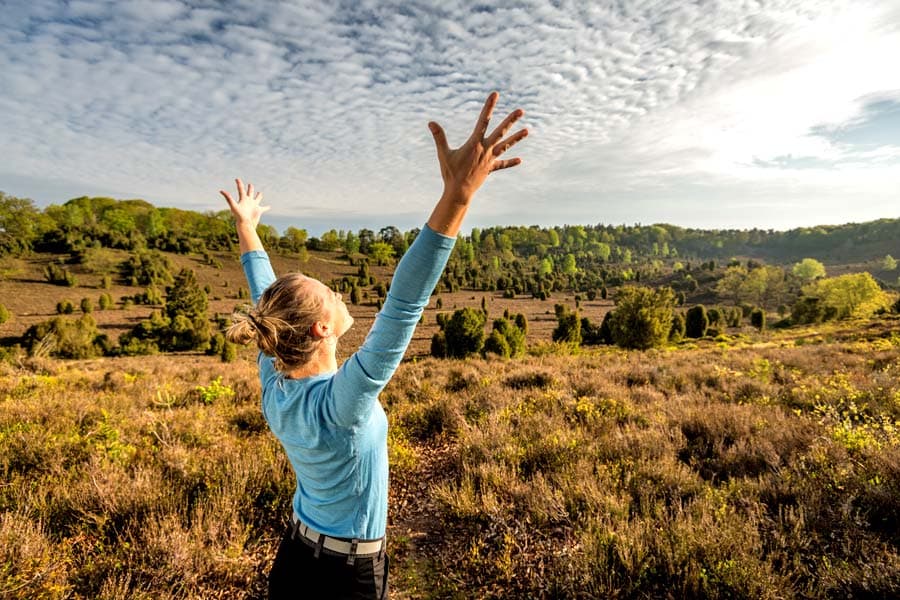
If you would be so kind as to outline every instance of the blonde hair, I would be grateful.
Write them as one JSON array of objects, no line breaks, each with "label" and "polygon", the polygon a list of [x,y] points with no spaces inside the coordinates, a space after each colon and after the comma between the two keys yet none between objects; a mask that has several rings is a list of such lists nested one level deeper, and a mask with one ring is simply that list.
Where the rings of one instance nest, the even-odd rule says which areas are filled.
[{"label": "blonde hair", "polygon": [[323,302],[319,295],[304,293],[303,286],[304,276],[299,273],[292,273],[280,277],[264,291],[257,304],[233,315],[233,323],[226,332],[226,337],[234,343],[243,344],[255,342],[260,351],[275,357],[275,369],[285,372],[306,364],[318,348],[322,340],[312,334],[312,326],[321,319]]}]

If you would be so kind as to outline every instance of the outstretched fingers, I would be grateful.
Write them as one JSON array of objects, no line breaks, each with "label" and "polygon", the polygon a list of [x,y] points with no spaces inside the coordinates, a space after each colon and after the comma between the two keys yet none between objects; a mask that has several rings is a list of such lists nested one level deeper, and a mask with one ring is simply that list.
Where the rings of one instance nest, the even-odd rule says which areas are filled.
[{"label": "outstretched fingers", "polygon": [[506,135],[514,123],[524,115],[524,111],[521,109],[517,109],[510,113],[499,126],[495,128],[493,132],[486,138],[485,143],[487,147],[493,146]]},{"label": "outstretched fingers", "polygon": [[450,148],[446,138],[446,135],[440,125],[435,122],[429,122],[428,126],[433,136],[437,152],[439,159],[443,160],[450,152]]},{"label": "outstretched fingers", "polygon": [[495,157],[499,156],[505,152],[511,147],[529,135],[528,129],[523,129],[494,145],[492,152]]},{"label": "outstretched fingers", "polygon": [[491,172],[504,169],[510,168],[518,165],[522,162],[521,158],[515,158],[495,161],[491,168]]},{"label": "outstretched fingers", "polygon": [[497,102],[499,95],[497,92],[492,92],[488,97],[483,107],[470,139],[481,140],[483,139],[489,125],[492,114]]}]

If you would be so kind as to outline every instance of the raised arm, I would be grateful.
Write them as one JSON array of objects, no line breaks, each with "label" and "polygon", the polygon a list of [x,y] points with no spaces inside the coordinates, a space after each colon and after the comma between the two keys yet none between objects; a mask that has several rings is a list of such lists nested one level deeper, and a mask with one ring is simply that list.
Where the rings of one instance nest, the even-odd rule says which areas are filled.
[{"label": "raised arm", "polygon": [[472,198],[490,173],[521,164],[521,158],[498,159],[505,151],[528,135],[528,129],[521,129],[511,136],[506,137],[513,124],[524,115],[524,111],[518,108],[512,112],[487,136],[487,129],[499,96],[498,92],[492,92],[487,99],[472,133],[463,145],[456,149],[450,149],[442,127],[433,121],[428,124],[434,138],[444,187],[443,193],[428,221],[428,225],[436,232],[453,237],[457,235]]},{"label": "raised arm", "polygon": [[225,198],[234,217],[237,231],[242,262],[250,289],[252,302],[256,303],[264,290],[274,281],[275,277],[261,240],[258,235],[257,230],[262,214],[268,211],[271,207],[260,205],[263,197],[262,192],[254,192],[253,184],[249,184],[245,187],[241,179],[235,179],[239,196],[236,202],[225,190],[220,190],[220,194]]},{"label": "raised arm", "polygon": [[450,149],[443,130],[436,122],[428,123],[435,141],[444,187],[442,195],[423,230],[400,262],[394,275],[387,300],[360,350],[344,363],[332,382],[331,418],[340,424],[351,425],[365,419],[380,392],[394,373],[406,350],[422,312],[443,270],[473,196],[491,172],[521,164],[518,158],[502,160],[498,158],[509,148],[528,135],[525,128],[505,138],[511,126],[525,113],[519,109],[514,111],[489,135],[485,137],[490,119],[499,95],[495,91],[487,99],[472,134],[460,148]]}]

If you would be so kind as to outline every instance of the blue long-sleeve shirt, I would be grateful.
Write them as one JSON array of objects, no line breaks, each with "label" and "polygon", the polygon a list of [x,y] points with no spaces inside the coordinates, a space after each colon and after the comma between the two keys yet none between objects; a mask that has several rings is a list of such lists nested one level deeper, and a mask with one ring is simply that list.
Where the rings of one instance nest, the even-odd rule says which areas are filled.
[{"label": "blue long-sleeve shirt", "polygon": [[[299,379],[286,378],[274,368],[274,358],[261,352],[257,357],[262,388],[262,410],[270,428],[283,445],[296,476],[297,486],[293,499],[293,509],[303,522],[321,532],[336,537],[370,539],[382,537],[386,531],[388,483],[387,418],[377,397],[399,365],[422,313],[451,253],[456,239],[436,233],[426,225],[398,264],[386,300],[362,346],[336,371]],[[276,278],[265,251],[251,251],[242,255],[241,262],[255,303]]]}]

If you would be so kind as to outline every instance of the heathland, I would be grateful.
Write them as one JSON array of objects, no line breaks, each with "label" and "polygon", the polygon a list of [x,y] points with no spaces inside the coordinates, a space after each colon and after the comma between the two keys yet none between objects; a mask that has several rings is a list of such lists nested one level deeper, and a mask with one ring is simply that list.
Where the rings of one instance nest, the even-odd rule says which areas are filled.
[{"label": "heathland", "polygon": [[[393,593],[396,598],[883,598],[900,595],[900,306],[896,296],[900,219],[784,232],[689,230],[663,225],[492,228],[462,236],[404,362],[381,398],[390,422],[391,491],[389,536]],[[288,463],[261,416],[253,350],[224,343],[220,330],[247,296],[227,215],[160,209],[143,202],[83,198],[39,211],[28,200],[0,196],[0,598],[260,598],[295,485]],[[389,287],[392,267],[416,234],[385,226],[380,231],[330,232],[313,239],[302,230],[261,230],[278,272],[301,269],[345,293],[358,324],[342,342],[343,357],[359,346]]]}]

